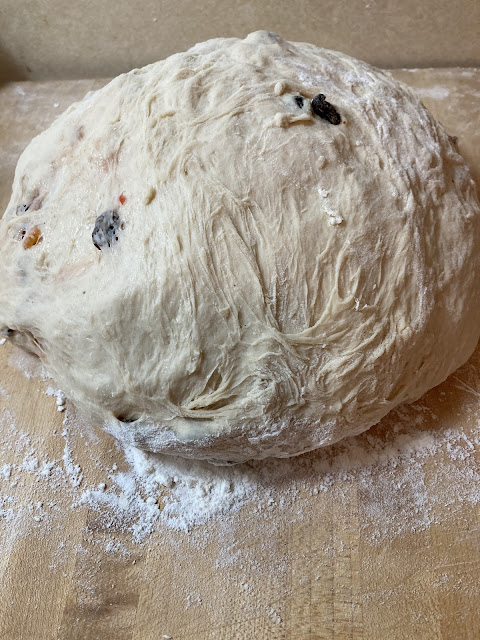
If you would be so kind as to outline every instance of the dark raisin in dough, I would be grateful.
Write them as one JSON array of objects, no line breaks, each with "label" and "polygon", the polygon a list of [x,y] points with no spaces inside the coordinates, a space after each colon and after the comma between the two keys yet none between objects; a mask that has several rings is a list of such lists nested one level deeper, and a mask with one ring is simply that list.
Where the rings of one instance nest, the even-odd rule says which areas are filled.
[{"label": "dark raisin in dough", "polygon": [[96,248],[100,250],[106,246],[111,246],[113,242],[118,240],[118,232],[122,227],[118,213],[114,209],[105,211],[97,217],[92,234],[92,239]]},{"label": "dark raisin in dough", "polygon": [[326,120],[330,123],[335,125],[339,125],[341,121],[341,117],[340,115],[333,105],[326,101],[324,94],[318,94],[313,98],[312,103],[312,108],[315,114],[321,118]]},{"label": "dark raisin in dough", "polygon": [[293,97],[295,98],[294,99],[299,108],[302,108],[304,104],[304,99],[302,96],[298,95]]}]

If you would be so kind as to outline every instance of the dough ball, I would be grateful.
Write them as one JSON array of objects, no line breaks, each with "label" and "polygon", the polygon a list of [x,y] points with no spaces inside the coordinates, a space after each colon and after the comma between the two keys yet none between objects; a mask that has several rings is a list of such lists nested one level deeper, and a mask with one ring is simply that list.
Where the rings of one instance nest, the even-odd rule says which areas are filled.
[{"label": "dough ball", "polygon": [[397,405],[416,400],[468,359],[479,337],[480,213],[473,180],[450,138],[410,90],[386,73],[348,56],[259,31],[244,38],[215,38],[154,64],[120,76],[72,106],[29,145],[18,162],[11,200],[0,226],[0,327],[10,339],[38,354],[58,384],[79,407],[113,433],[145,449],[223,462],[298,454],[364,431]]}]

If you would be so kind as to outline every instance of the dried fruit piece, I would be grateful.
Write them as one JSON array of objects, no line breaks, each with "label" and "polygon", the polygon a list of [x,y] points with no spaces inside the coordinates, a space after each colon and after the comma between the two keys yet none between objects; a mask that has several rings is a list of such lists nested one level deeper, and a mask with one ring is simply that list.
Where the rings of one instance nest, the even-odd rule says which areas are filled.
[{"label": "dried fruit piece", "polygon": [[106,246],[111,246],[114,241],[118,241],[118,231],[124,227],[116,210],[106,210],[97,217],[92,234],[92,239],[96,248],[100,250]]},{"label": "dried fruit piece", "polygon": [[340,115],[333,105],[326,101],[324,94],[318,94],[313,98],[312,103],[312,108],[315,114],[321,118],[326,120],[330,123],[335,125],[339,125],[341,121],[341,117]]},{"label": "dried fruit piece", "polygon": [[124,204],[126,200],[126,196],[122,193],[119,197],[119,200],[122,205]]},{"label": "dried fruit piece", "polygon": [[29,229],[26,233],[23,239],[23,245],[24,249],[28,249],[32,247],[42,240],[42,233],[40,229],[36,226]]},{"label": "dried fruit piece", "polygon": [[304,99],[302,96],[298,95],[297,95],[293,97],[295,98],[294,99],[299,108],[303,108],[304,103]]}]

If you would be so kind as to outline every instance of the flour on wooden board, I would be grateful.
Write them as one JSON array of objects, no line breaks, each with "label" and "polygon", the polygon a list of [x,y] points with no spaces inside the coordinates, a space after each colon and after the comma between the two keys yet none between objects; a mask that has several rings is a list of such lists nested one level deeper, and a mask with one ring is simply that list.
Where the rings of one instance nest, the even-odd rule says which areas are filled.
[{"label": "flour on wooden board", "polygon": [[[8,533],[1,538],[0,552],[6,555],[18,537],[33,532],[44,537],[55,530],[62,532],[66,519],[86,508],[99,516],[94,525],[105,534],[104,540],[93,531],[89,533],[105,554],[128,558],[134,548],[148,548],[156,539],[154,533],[162,532],[162,544],[187,545],[192,549],[202,549],[214,539],[221,539],[216,565],[219,571],[235,566],[239,591],[253,594],[255,573],[266,571],[263,561],[249,549],[242,526],[247,513],[252,539],[262,539],[262,553],[276,554],[274,535],[294,523],[307,523],[331,517],[331,506],[347,512],[356,494],[363,539],[372,545],[387,544],[403,533],[422,531],[448,523],[468,505],[474,507],[480,503],[480,477],[474,457],[480,445],[480,422],[469,428],[439,428],[431,409],[420,402],[397,409],[380,435],[372,431],[324,449],[292,459],[257,461],[230,467],[217,467],[201,462],[148,453],[118,443],[85,422],[59,390],[47,385],[48,376],[35,361],[14,349],[8,364],[18,369],[58,405],[65,408],[60,427],[57,421],[45,437],[34,437],[7,406],[0,411],[0,526]],[[277,553],[269,568],[278,576],[286,572],[288,558]],[[322,554],[341,553],[346,543],[340,537],[321,547]],[[60,570],[68,542],[67,537],[54,554],[52,570]],[[458,379],[458,387],[477,401],[479,392],[467,379]],[[185,593],[186,607],[202,605],[201,593]],[[136,544],[128,550],[115,535],[121,532]],[[33,486],[28,504],[21,500],[21,487]],[[281,624],[282,614],[273,609],[267,615]],[[47,443],[49,451],[58,451],[58,457],[47,456]]]}]

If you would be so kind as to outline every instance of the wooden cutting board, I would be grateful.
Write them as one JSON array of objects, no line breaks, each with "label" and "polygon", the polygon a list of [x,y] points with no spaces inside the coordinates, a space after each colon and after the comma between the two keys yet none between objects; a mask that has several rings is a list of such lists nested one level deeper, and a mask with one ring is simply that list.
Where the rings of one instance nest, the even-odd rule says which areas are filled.
[{"label": "wooden cutting board", "polygon": [[[466,365],[412,407],[401,410],[349,444],[280,465],[263,490],[254,494],[240,510],[227,511],[188,532],[172,530],[159,520],[142,542],[135,542],[130,531],[91,507],[73,504],[85,487],[110,482],[106,468],[129,468],[112,439],[78,420],[62,425],[64,416],[45,392],[52,381],[38,376],[33,363],[7,344],[0,348],[0,639],[136,639],[277,639],[406,640],[480,639],[480,552],[478,478],[480,401],[479,348]],[[0,211],[7,206],[17,158],[31,138],[49,125],[71,102],[106,83],[100,80],[9,83],[0,89]],[[394,76],[412,85],[450,134],[458,136],[458,145],[480,185],[480,69],[395,70]],[[66,472],[55,478],[43,464],[50,459]],[[395,449],[403,451],[397,463]]]}]

